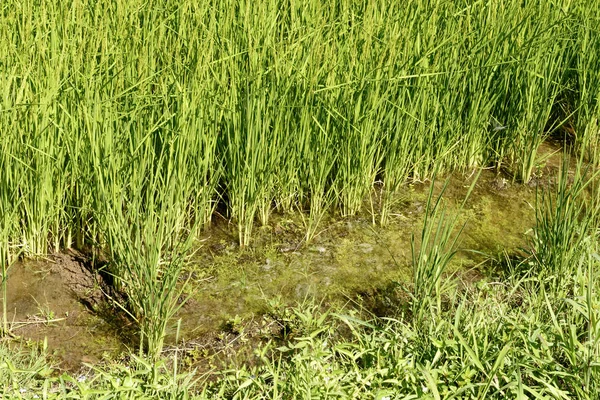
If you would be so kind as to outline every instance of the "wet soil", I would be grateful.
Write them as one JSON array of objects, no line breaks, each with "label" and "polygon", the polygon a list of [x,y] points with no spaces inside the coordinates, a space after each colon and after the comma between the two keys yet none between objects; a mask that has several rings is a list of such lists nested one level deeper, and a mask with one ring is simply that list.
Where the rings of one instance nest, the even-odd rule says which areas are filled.
[{"label": "wet soil", "polygon": [[16,263],[9,269],[7,312],[12,334],[24,341],[47,341],[48,349],[60,368],[69,370],[78,369],[82,363],[96,363],[105,357],[113,357],[125,350],[118,327],[105,314],[103,308],[107,306],[103,291],[104,284],[100,276],[87,269],[82,258],[76,253],[51,255],[48,259]]},{"label": "wet soil", "polygon": [[[413,234],[418,238],[423,221],[423,215],[430,182],[408,184],[401,192],[389,224],[385,227],[375,226],[372,221],[378,217],[368,213],[344,219],[334,215],[323,220],[321,233],[310,243],[303,242],[304,229],[302,219],[294,215],[274,215],[268,226],[255,228],[252,245],[245,249],[238,248],[236,226],[223,218],[217,219],[202,240],[202,248],[187,272],[196,282],[193,299],[181,312],[183,338],[195,338],[222,330],[234,321],[243,320],[249,321],[271,310],[273,302],[290,305],[311,297],[330,305],[356,303],[371,309],[376,314],[385,313],[386,297],[398,286],[395,282],[410,282],[411,238]],[[474,174],[456,174],[451,176],[443,196],[449,215],[459,214],[459,226],[464,225],[457,255],[447,270],[447,275],[455,275],[460,286],[475,283],[487,276],[496,274],[491,260],[503,254],[526,254],[535,219],[536,191],[552,186],[562,159],[560,143],[548,141],[540,149],[540,163],[531,182],[522,184],[496,169],[483,169],[464,208],[460,208],[474,179]],[[445,180],[438,180],[434,194],[440,193]],[[370,203],[364,209],[371,209]]]},{"label": "wet soil", "polygon": [[[223,218],[217,218],[199,242],[199,250],[180,279],[190,281],[190,299],[175,318],[181,320],[180,345],[202,358],[203,353],[236,351],[235,342],[241,335],[238,330],[254,326],[255,337],[273,335],[277,325],[263,319],[275,308],[296,304],[308,298],[315,298],[325,307],[351,303],[383,315],[392,306],[388,300],[391,292],[396,294],[397,283],[410,282],[411,235],[419,236],[430,183],[412,183],[401,192],[387,227],[374,226],[370,213],[342,219],[335,215],[326,217],[322,223],[322,232],[310,243],[304,242],[304,226],[300,215],[273,215],[269,225],[255,228],[252,245],[244,249],[238,247],[236,226]],[[82,254],[71,252],[53,256],[50,260],[19,263],[11,269],[9,279],[9,318],[13,323],[13,332],[27,340],[47,340],[49,348],[66,369],[77,369],[82,362],[91,363],[117,356],[127,346],[127,321],[107,305],[104,293],[109,290],[101,276],[93,272]],[[457,277],[458,285],[468,285],[495,273],[489,260],[503,252],[522,253],[534,223],[536,190],[552,184],[550,177],[556,173],[561,157],[555,144],[546,143],[540,152],[548,155],[538,169],[534,181],[523,185],[495,170],[484,170],[475,184],[473,191],[464,208],[460,207],[474,178],[472,174],[451,176],[443,198],[449,214],[458,214],[460,225],[464,224],[459,252],[446,272]],[[174,343],[175,321],[167,343]],[[435,190],[440,191],[444,181],[437,181]]]},{"label": "wet soil", "polygon": [[[203,240],[203,248],[187,271],[197,282],[192,302],[185,307],[180,314],[185,337],[199,336],[220,329],[234,318],[250,319],[269,310],[269,304],[273,299],[290,305],[309,297],[315,297],[330,303],[345,303],[378,295],[393,282],[407,282],[411,275],[410,260],[411,256],[410,243],[412,234],[419,235],[429,184],[416,184],[406,188],[402,201],[391,222],[384,228],[374,226],[370,214],[341,220],[333,217],[323,223],[325,230],[310,243],[302,242],[303,227],[301,220],[292,216],[274,216],[269,226],[256,228],[254,245],[241,250],[236,243],[236,231],[224,221],[216,223]],[[467,279],[482,276],[485,261],[503,251],[519,251],[526,246],[526,238],[534,223],[535,186],[512,184],[490,171],[485,171],[480,178],[465,209],[458,211],[470,183],[469,178],[453,177],[444,195],[449,213],[460,213],[460,225],[465,224],[460,243],[461,250],[449,268],[449,273],[463,271]]]}]

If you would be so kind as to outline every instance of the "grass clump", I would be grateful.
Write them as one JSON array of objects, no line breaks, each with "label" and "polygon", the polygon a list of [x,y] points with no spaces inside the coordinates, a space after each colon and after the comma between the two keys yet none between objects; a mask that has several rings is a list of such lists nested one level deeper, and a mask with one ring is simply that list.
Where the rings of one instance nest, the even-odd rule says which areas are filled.
[{"label": "grass clump", "polygon": [[542,277],[553,282],[551,286],[558,288],[562,286],[560,281],[567,280],[572,271],[579,268],[583,262],[587,262],[588,247],[594,243],[597,233],[595,231],[600,213],[598,199],[586,189],[591,189],[598,173],[588,176],[579,163],[576,167],[573,176],[569,173],[569,162],[565,161],[558,175],[556,186],[553,190],[544,190],[538,193],[538,204],[536,208],[536,225],[531,239],[532,255],[536,260],[535,266],[542,270],[530,270],[532,274]]}]

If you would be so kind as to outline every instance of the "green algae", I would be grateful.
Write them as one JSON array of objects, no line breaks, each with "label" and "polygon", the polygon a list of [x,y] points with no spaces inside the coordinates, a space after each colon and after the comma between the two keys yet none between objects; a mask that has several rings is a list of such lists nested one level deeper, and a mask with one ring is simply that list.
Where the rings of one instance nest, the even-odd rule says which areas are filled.
[{"label": "green algae", "polygon": [[[226,222],[218,223],[208,231],[195,261],[190,267],[190,272],[202,277],[194,287],[192,300],[181,312],[183,335],[189,337],[201,335],[221,329],[234,319],[248,320],[267,312],[269,299],[278,298],[285,304],[293,304],[307,297],[314,297],[330,304],[343,303],[387,291],[394,282],[407,284],[411,278],[411,258],[410,241],[413,234],[418,237],[422,226],[424,207],[429,183],[406,185],[386,227],[373,225],[373,215],[363,214],[351,218],[327,217],[322,232],[308,245],[303,240],[302,220],[296,215],[274,215],[270,225],[256,230],[254,244],[241,250],[236,244],[235,229],[229,229]],[[449,214],[459,214],[459,224],[464,224],[459,251],[446,272],[458,274],[481,270],[473,275],[481,278],[487,260],[504,251],[511,253],[518,252],[525,247],[528,232],[534,225],[535,187],[513,183],[491,171],[483,171],[468,201],[461,207],[473,177],[452,176],[443,198]]]},{"label": "green algae", "polygon": [[[309,244],[304,241],[305,233],[302,218],[297,214],[273,215],[270,224],[256,229],[253,245],[243,248],[238,247],[235,227],[226,221],[216,222],[201,240],[194,257],[186,268],[182,281],[189,280],[189,299],[173,321],[167,343],[174,344],[176,339],[187,341],[200,340],[220,332],[234,332],[251,320],[260,320],[272,310],[274,300],[282,306],[292,305],[311,297],[333,307],[353,302],[383,316],[397,305],[390,297],[402,297],[398,289],[399,285],[409,286],[412,278],[410,237],[419,238],[429,183],[417,183],[404,187],[385,227],[372,224],[377,216],[366,213],[346,219],[332,214],[325,217],[322,230]],[[535,187],[516,184],[491,171],[483,171],[468,201],[462,206],[473,177],[451,176],[443,198],[448,215],[459,215],[459,225],[465,224],[459,243],[459,250],[445,274],[462,276],[467,282],[483,279],[492,267],[489,261],[501,252],[516,253],[526,247],[528,233],[534,225]],[[47,339],[52,351],[69,367],[75,368],[81,362],[95,362],[107,356],[115,357],[125,344],[134,349],[135,340],[115,333],[115,321],[100,313],[87,309],[74,299],[61,294],[60,276],[52,273],[42,264],[23,276],[13,275],[10,291],[13,295],[13,303],[22,308],[28,298],[40,298],[49,311],[61,317],[70,312],[69,322],[56,323],[35,331],[23,332],[24,337],[35,340]],[[40,297],[38,291],[48,287],[57,287],[53,300]],[[438,180],[434,191],[438,194],[443,183]],[[25,314],[36,312],[36,308],[25,310]],[[38,289],[18,285],[37,285]]]}]

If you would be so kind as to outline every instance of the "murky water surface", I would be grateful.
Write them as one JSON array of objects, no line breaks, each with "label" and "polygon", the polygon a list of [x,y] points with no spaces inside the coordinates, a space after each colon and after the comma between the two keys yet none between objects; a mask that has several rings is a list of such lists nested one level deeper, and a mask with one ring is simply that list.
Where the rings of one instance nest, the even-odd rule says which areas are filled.
[{"label": "murky water surface", "polygon": [[[323,230],[309,245],[302,241],[304,230],[301,217],[275,215],[269,226],[256,228],[253,246],[243,250],[237,247],[235,226],[219,219],[201,241],[202,246],[193,262],[185,272],[192,282],[192,298],[178,315],[182,320],[181,335],[188,340],[219,331],[235,318],[248,319],[261,314],[268,308],[268,302],[277,299],[280,304],[292,304],[311,296],[324,299],[326,303],[342,303],[375,295],[393,282],[406,282],[410,279],[411,235],[420,233],[428,187],[425,183],[407,186],[388,225],[384,228],[372,225],[372,216],[367,214],[347,219],[332,218],[323,222]],[[9,318],[13,323],[13,332],[25,339],[48,341],[48,346],[65,368],[75,369],[83,362],[94,363],[105,357],[114,357],[126,349],[124,319],[115,322],[114,313],[98,313],[98,289],[91,274],[71,255],[56,255],[53,261],[36,261],[16,264],[9,273]],[[527,245],[526,238],[534,223],[535,186],[515,184],[491,171],[484,171],[477,182],[470,199],[462,211],[458,210],[471,182],[471,178],[457,176],[452,178],[444,196],[449,215],[460,212],[460,222],[466,224],[459,243],[461,248],[448,271],[477,277],[489,272],[485,260],[502,252],[518,252]],[[443,182],[437,182],[438,191]]]}]

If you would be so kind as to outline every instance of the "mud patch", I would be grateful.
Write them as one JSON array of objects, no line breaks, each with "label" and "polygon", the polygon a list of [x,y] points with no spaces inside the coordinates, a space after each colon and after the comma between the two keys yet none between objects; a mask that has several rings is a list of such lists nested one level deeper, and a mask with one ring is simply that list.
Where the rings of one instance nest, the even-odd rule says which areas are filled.
[{"label": "mud patch", "polygon": [[7,312],[12,333],[24,341],[47,341],[48,348],[62,369],[74,370],[80,368],[82,363],[95,363],[104,358],[115,357],[125,349],[121,339],[123,328],[116,329],[112,321],[107,321],[106,315],[102,316],[102,312],[107,306],[103,292],[104,284],[100,276],[89,271],[85,266],[82,258],[73,254],[57,254],[44,261],[30,261],[17,263],[9,270]]}]

